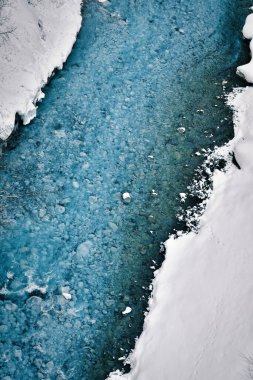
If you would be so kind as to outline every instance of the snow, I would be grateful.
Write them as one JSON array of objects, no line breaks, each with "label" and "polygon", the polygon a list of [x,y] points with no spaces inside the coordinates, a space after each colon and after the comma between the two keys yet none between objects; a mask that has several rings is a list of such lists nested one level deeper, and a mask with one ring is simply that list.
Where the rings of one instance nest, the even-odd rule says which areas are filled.
[{"label": "snow", "polygon": [[36,116],[36,102],[44,97],[44,95],[41,90],[53,72],[55,68],[61,68],[70,53],[81,25],[81,17],[80,12],[81,0],[45,0],[41,1],[37,0],[13,0],[8,2],[7,5],[2,8],[1,17],[5,19],[6,24],[0,25],[1,31],[10,30],[14,30],[5,37],[0,36],[0,138],[3,140],[7,139],[13,130],[15,122],[15,115],[19,114],[25,124],[27,124]]},{"label": "snow", "polygon": [[[153,293],[149,305],[150,310],[146,317],[143,331],[129,360],[132,366],[131,373],[122,375],[118,370],[109,376],[109,380],[167,380],[171,379],[182,380],[226,380],[251,379],[253,374],[252,360],[253,356],[253,248],[253,222],[253,173],[253,87],[247,87],[236,91],[230,96],[229,102],[234,109],[235,137],[223,151],[234,151],[240,170],[230,162],[225,172],[215,171],[213,178],[213,189],[204,214],[200,217],[199,231],[181,235],[178,239],[173,235],[166,243],[166,257],[153,282]],[[253,83],[253,62],[237,68],[249,81]],[[247,18],[243,32],[246,38],[253,39],[253,14]]]},{"label": "snow", "polygon": [[[248,15],[243,29],[243,33],[244,37],[251,40],[250,45],[251,55],[252,57],[253,49],[253,40],[252,42],[253,34],[253,13],[249,15]],[[253,60],[251,57],[251,60],[248,64],[241,66],[238,67],[237,72],[240,76],[244,77],[249,83],[253,83]]]},{"label": "snow", "polygon": [[185,193],[179,193],[179,194],[181,201],[181,202],[185,202],[187,197],[187,194]]}]

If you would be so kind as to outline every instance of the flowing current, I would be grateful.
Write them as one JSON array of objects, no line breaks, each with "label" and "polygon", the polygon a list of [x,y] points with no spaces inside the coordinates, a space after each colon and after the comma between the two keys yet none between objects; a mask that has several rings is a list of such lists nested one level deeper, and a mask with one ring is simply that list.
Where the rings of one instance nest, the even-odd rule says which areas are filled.
[{"label": "flowing current", "polygon": [[[161,263],[160,245],[178,225],[176,214],[180,204],[179,193],[187,191],[195,170],[204,158],[195,153],[222,144],[233,136],[232,114],[224,103],[223,88],[230,89],[241,82],[234,74],[239,58],[245,63],[245,48],[240,32],[251,2],[246,0],[113,0],[103,3],[93,0],[87,0],[83,10],[83,24],[72,53],[62,71],[56,73],[45,90],[47,98],[39,105],[37,118],[28,127],[20,127],[8,143],[0,162],[0,249],[1,253],[0,282],[0,378],[5,380],[44,379],[103,380],[111,370],[122,366],[120,359],[134,347],[135,339],[141,332],[153,272]],[[127,192],[131,195],[124,200],[121,196]]]}]

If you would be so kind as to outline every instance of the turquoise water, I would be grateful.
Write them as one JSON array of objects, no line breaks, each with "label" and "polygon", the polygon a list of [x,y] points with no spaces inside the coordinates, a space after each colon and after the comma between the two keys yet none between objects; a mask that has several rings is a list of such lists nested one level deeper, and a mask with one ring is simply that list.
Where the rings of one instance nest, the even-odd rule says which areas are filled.
[{"label": "turquoise water", "polygon": [[[154,271],[161,263],[160,244],[177,225],[176,214],[180,203],[178,194],[185,191],[191,180],[194,170],[204,160],[194,152],[222,144],[233,136],[231,111],[224,106],[222,81],[227,81],[227,90],[242,83],[234,74],[238,60],[245,61],[246,44],[240,39],[240,31],[250,5],[249,1],[216,0],[211,2],[194,1],[132,0],[126,1],[112,0],[104,6],[93,0],[85,3],[83,25],[72,53],[63,70],[57,73],[46,88],[46,99],[39,105],[37,118],[29,126],[20,128],[10,141],[1,160],[0,178],[1,300],[0,330],[1,334],[0,353],[1,379],[54,379],[97,380],[104,379],[109,371],[120,366],[118,359],[129,352],[142,329],[143,313],[147,305],[148,287]],[[127,191],[131,194],[131,203],[122,202],[122,194]],[[121,314],[128,305],[133,311],[127,315]],[[64,299],[63,292],[71,294],[71,299]],[[180,127],[185,128],[185,134],[178,131]]]}]

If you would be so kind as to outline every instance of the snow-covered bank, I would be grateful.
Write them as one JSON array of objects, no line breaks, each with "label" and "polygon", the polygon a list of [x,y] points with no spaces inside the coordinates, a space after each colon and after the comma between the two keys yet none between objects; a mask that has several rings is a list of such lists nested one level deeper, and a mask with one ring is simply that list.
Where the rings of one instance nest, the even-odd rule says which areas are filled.
[{"label": "snow-covered bank", "polygon": [[[243,29],[243,33],[244,37],[252,41],[250,43],[251,57],[253,53],[253,13],[249,15],[248,15]],[[246,79],[249,83],[253,83],[253,58],[251,58],[251,61],[247,64],[238,67],[237,72],[239,75]]]},{"label": "snow-covered bank", "polygon": [[[142,380],[187,380],[228,380],[249,379],[253,377],[253,305],[252,301],[253,291],[253,192],[252,158],[253,152],[253,87],[248,87],[231,96],[231,104],[235,110],[235,137],[228,147],[235,152],[235,157],[241,169],[230,163],[225,173],[216,171],[213,178],[214,188],[206,209],[200,220],[199,232],[186,234],[177,239],[171,237],[166,243],[166,258],[154,281],[153,295],[150,304],[150,311],[145,321],[144,330],[131,357],[132,371],[126,375],[122,375],[118,372],[110,375],[109,379]],[[249,16],[244,29],[245,38],[253,38],[253,17]],[[253,77],[253,67],[248,64],[238,69],[248,80]]]},{"label": "snow-covered bank", "polygon": [[0,137],[3,141],[10,135],[14,127],[16,112],[20,115],[25,125],[36,115],[36,101],[44,97],[41,90],[56,67],[60,69],[70,53],[81,25],[81,17],[80,12],[81,0],[40,0],[11,0],[1,3],[0,8],[0,110]]}]

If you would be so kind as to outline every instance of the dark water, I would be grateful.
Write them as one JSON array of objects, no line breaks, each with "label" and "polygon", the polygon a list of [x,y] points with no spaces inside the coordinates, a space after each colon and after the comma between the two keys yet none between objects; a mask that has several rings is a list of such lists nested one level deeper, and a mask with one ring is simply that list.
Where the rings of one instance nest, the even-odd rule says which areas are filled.
[{"label": "dark water", "polygon": [[[178,194],[185,191],[191,180],[194,170],[204,159],[194,153],[221,144],[231,139],[233,133],[231,112],[224,104],[222,81],[227,81],[226,88],[241,84],[234,74],[237,64],[246,61],[247,44],[240,39],[240,32],[251,1],[151,0],[112,0],[103,6],[94,0],[85,3],[83,26],[73,51],[63,70],[57,73],[46,89],[46,98],[38,108],[38,116],[32,124],[19,130],[10,141],[1,161],[0,177],[1,301],[0,329],[1,335],[0,351],[1,379],[50,379],[103,380],[109,371],[120,366],[118,358],[128,353],[141,331],[148,294],[148,287],[155,269],[161,262],[160,244],[177,225],[176,214],[180,203]],[[128,205],[122,201],[122,192],[131,192],[131,201]],[[133,311],[126,316],[121,313],[129,305]],[[71,294],[71,299],[64,299],[63,292]],[[178,131],[180,127],[185,128],[185,134]]]}]

